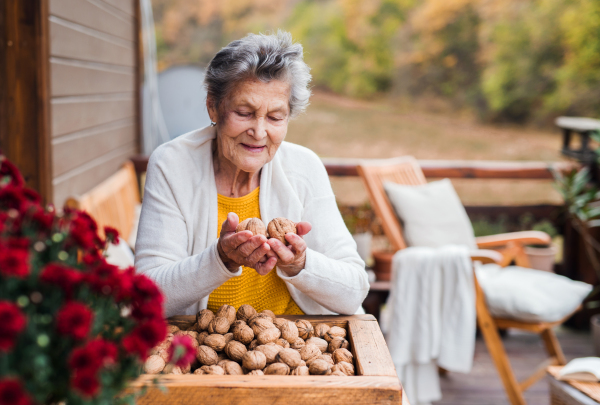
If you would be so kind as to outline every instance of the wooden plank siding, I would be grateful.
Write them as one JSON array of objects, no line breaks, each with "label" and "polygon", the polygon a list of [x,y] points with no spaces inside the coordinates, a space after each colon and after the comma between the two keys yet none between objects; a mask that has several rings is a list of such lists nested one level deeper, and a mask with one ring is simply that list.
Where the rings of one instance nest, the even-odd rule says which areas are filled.
[{"label": "wooden plank siding", "polygon": [[50,115],[51,121],[50,133],[52,145],[52,182],[55,204],[61,207],[69,196],[75,196],[83,194],[117,171],[130,156],[139,152],[138,137],[137,74],[136,70],[138,46],[136,0],[49,0]]}]

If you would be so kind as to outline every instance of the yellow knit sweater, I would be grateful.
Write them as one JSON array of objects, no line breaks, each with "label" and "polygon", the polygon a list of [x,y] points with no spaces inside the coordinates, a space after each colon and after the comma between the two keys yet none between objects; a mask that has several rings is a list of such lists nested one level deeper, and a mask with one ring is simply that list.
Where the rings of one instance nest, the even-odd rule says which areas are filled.
[{"label": "yellow knit sweater", "polygon": [[[244,304],[248,304],[252,306],[258,311],[269,309],[277,315],[302,315],[303,311],[299,308],[290,295],[284,281],[279,277],[274,269],[265,276],[261,276],[252,268],[243,267],[241,276],[231,278],[211,293],[208,302],[208,309],[216,312],[224,303],[233,306],[237,309]],[[235,212],[239,217],[240,222],[251,217],[260,218],[259,199],[259,187],[247,195],[239,198],[232,198],[218,194],[218,212],[219,234],[223,223],[226,219],[229,212]]]}]

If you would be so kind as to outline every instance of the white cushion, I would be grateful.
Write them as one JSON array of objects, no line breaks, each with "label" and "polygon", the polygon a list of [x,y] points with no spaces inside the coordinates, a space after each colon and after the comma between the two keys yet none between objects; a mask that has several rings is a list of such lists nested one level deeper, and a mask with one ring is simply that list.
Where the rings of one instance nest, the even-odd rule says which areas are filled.
[{"label": "white cushion", "polygon": [[464,245],[472,249],[477,249],[473,229],[470,221],[464,208],[449,179],[444,179],[423,185],[413,186],[400,185],[392,182],[384,182],[384,188],[398,216],[403,223],[405,241],[410,246],[439,247],[451,244]]},{"label": "white cushion", "polygon": [[551,273],[514,266],[510,266],[503,268],[495,264],[478,266],[476,272],[477,278],[484,292],[490,313],[495,317],[513,319],[525,322],[552,322],[560,320],[572,313],[593,289],[591,285]]},{"label": "white cushion", "polygon": [[120,237],[119,244],[115,245],[116,244],[109,243],[105,253],[107,262],[120,268],[125,269],[129,267],[134,265],[134,256],[132,251],[128,244]]}]

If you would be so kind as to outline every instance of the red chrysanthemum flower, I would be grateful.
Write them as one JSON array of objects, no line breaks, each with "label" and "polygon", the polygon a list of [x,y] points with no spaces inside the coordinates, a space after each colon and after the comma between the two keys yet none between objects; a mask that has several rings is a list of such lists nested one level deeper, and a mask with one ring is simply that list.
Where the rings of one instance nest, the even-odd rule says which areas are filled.
[{"label": "red chrysanthemum flower", "polygon": [[46,232],[50,231],[52,226],[54,222],[55,216],[54,212],[50,212],[41,207],[37,207],[35,211],[31,216],[32,221],[37,227],[41,231]]},{"label": "red chrysanthemum flower", "polygon": [[174,336],[171,344],[168,349],[169,357],[169,362],[173,363],[177,366],[183,367],[187,367],[191,362],[195,360],[195,349],[190,336]]},{"label": "red chrysanthemum flower", "polygon": [[70,239],[66,245],[74,245],[84,250],[89,250],[101,248],[103,244],[97,233],[97,225],[93,218],[88,213],[81,211],[72,211],[68,213],[73,217],[70,223]]},{"label": "red chrysanthemum flower", "polygon": [[112,227],[106,226],[104,228],[104,232],[106,237],[106,241],[115,244],[119,244],[119,234],[118,230]]},{"label": "red chrysanthemum flower", "polygon": [[0,329],[0,351],[8,351],[13,347],[18,334],[25,328],[27,321],[26,317],[14,303],[7,301],[0,301],[0,325],[3,325]]},{"label": "red chrysanthemum flower", "polygon": [[130,334],[123,339],[123,346],[127,352],[137,354],[140,358],[145,359],[149,350],[164,339],[167,334],[167,325],[163,319],[154,319],[137,326]]},{"label": "red chrysanthemum flower", "polygon": [[0,207],[4,209],[13,209],[22,214],[26,212],[31,206],[40,203],[40,196],[35,191],[10,184],[0,189]]},{"label": "red chrysanthemum flower", "polygon": [[88,342],[83,346],[73,350],[69,359],[69,367],[75,372],[84,371],[96,373],[103,364],[112,364],[117,360],[118,350],[117,346],[113,343],[98,337]]},{"label": "red chrysanthemum flower", "polygon": [[82,282],[84,275],[77,270],[58,263],[51,263],[44,267],[40,274],[40,280],[43,282],[59,286],[69,296],[70,296],[74,288]]},{"label": "red chrysanthemum flower", "polygon": [[120,282],[121,275],[118,267],[104,261],[92,270],[92,272],[86,275],[86,280],[95,291],[106,295],[110,295],[118,289]]},{"label": "red chrysanthemum flower", "polygon": [[78,340],[84,339],[88,334],[90,330],[93,317],[93,312],[85,305],[79,302],[73,301],[64,305],[58,312],[56,317],[57,329],[59,333],[70,336]]},{"label": "red chrysanthemum flower", "polygon": [[3,156],[0,159],[0,180],[6,176],[9,180],[9,184],[14,186],[21,187],[24,185],[24,180],[20,172],[17,167]]},{"label": "red chrysanthemum flower", "polygon": [[6,378],[0,380],[0,405],[31,405],[33,402],[29,394],[25,390],[22,383],[18,379],[12,378]]},{"label": "red chrysanthemum flower", "polygon": [[92,397],[98,393],[100,387],[100,383],[96,374],[86,370],[86,371],[77,371],[71,381],[71,384],[74,389],[79,392],[82,396],[87,398]]},{"label": "red chrysanthemum flower", "polygon": [[12,276],[20,278],[24,278],[30,273],[29,260],[29,253],[28,249],[17,248],[13,248],[7,245],[0,245],[0,274],[7,276]]},{"label": "red chrysanthemum flower", "polygon": [[140,320],[156,318],[163,318],[163,306],[164,298],[156,284],[150,279],[144,275],[140,274],[136,274],[133,280],[133,291],[132,314],[134,318]]}]

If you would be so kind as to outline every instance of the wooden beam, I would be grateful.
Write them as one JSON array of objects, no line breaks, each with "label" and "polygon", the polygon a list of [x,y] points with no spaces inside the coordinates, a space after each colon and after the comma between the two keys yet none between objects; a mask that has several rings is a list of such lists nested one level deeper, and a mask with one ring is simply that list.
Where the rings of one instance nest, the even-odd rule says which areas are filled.
[{"label": "wooden beam", "polygon": [[[576,163],[568,162],[522,162],[500,161],[463,161],[441,160],[418,160],[419,164],[427,178],[458,178],[501,179],[532,179],[549,180],[553,179],[552,171],[567,172],[580,166]],[[350,177],[358,176],[357,165],[362,161],[358,159],[321,158],[324,164],[329,176]],[[132,158],[138,173],[146,171],[148,157],[139,155]]]},{"label": "wooden beam", "polygon": [[4,0],[0,6],[0,148],[6,156],[18,166],[24,177],[28,186],[38,191],[45,202],[52,202],[52,172],[49,127],[49,76],[48,33],[48,0]]}]

